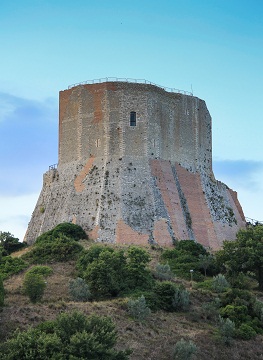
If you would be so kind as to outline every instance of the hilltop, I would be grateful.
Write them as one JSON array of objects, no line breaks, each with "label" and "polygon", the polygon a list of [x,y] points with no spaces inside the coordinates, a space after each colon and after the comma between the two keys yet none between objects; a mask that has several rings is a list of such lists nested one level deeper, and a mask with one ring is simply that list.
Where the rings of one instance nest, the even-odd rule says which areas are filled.
[{"label": "hilltop", "polygon": [[[69,291],[69,282],[80,275],[79,259],[83,254],[83,250],[77,251],[74,256],[70,256],[69,246],[64,261],[56,261],[42,252],[42,261],[36,257],[36,249],[42,241],[12,254],[12,259],[23,259],[26,264],[25,268],[15,274],[7,276],[4,281],[5,297],[3,309],[0,315],[1,321],[0,326],[1,342],[5,341],[15,329],[26,330],[31,326],[35,327],[47,320],[54,320],[59,314],[79,310],[86,315],[95,314],[102,316],[109,316],[115,324],[118,336],[116,350],[132,349],[132,353],[128,359],[134,360],[141,359],[172,359],[173,348],[180,339],[192,340],[198,349],[194,359],[212,359],[216,360],[233,359],[262,359],[263,349],[262,329],[248,341],[235,336],[230,346],[226,346],[219,335],[218,313],[209,310],[209,306],[218,298],[223,299],[226,294],[233,290],[233,286],[230,285],[220,293],[211,288],[212,274],[219,271],[208,267],[208,277],[205,279],[201,269],[195,269],[194,278],[199,281],[191,281],[190,272],[186,271],[178,275],[174,272],[169,278],[169,283],[188,292],[190,301],[187,311],[180,309],[161,309],[160,303],[153,296],[151,285],[147,288],[134,286],[134,291],[125,287],[113,296],[103,292],[99,295],[94,293],[90,301],[73,301]],[[52,269],[52,273],[45,279],[46,283],[45,291],[41,300],[35,303],[30,302],[29,297],[23,293],[23,283],[27,272],[41,262]],[[149,263],[145,260],[146,275],[155,274],[152,281],[164,284],[168,282],[159,280],[156,274],[156,265],[168,262],[167,254],[170,256],[173,249],[164,249],[153,246],[143,247],[143,252],[138,254],[146,254],[151,259]],[[144,321],[136,321],[128,311],[128,299],[136,299],[143,294],[153,308],[151,314]],[[110,250],[111,255],[122,251],[129,264],[132,260],[128,256],[130,247],[123,245],[99,245],[104,249]],[[238,290],[241,298],[249,293],[259,301],[263,298],[261,293],[256,289],[257,283],[251,279],[249,289]],[[94,242],[87,239],[74,241],[87,252],[94,248]],[[250,321],[247,316],[244,322],[256,323],[255,319]],[[257,320],[257,326],[261,327],[261,320]],[[251,306],[247,297],[247,307]]]}]

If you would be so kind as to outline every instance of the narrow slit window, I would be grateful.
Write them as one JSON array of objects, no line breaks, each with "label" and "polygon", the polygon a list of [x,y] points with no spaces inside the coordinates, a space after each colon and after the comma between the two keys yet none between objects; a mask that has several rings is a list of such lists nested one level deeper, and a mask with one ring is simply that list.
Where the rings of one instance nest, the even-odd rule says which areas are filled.
[{"label": "narrow slit window", "polygon": [[130,126],[136,126],[136,112],[132,111],[131,113],[130,111]]},{"label": "narrow slit window", "polygon": [[100,147],[100,139],[96,139],[96,147]]}]

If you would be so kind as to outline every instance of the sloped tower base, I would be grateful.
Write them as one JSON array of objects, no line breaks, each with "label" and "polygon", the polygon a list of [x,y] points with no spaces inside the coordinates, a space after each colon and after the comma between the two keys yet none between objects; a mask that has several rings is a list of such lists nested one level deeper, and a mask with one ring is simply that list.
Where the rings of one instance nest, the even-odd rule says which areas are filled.
[{"label": "sloped tower base", "polygon": [[236,232],[245,225],[245,219],[236,194],[224,184],[215,180],[212,170],[211,147],[211,119],[204,102],[196,97],[174,93],[169,93],[153,85],[108,82],[99,84],[77,86],[60,93],[60,120],[59,163],[57,169],[52,169],[44,174],[43,188],[34,211],[24,240],[31,245],[37,236],[63,222],[71,222],[81,225],[92,239],[103,242],[147,245],[149,243],[164,246],[171,246],[176,239],[192,239],[213,250],[220,248],[223,241],[235,239]]}]

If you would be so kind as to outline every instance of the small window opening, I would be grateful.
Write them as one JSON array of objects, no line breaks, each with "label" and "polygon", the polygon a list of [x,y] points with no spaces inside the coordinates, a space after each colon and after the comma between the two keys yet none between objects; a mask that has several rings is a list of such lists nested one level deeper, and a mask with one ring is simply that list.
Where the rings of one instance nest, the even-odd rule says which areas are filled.
[{"label": "small window opening", "polygon": [[136,112],[132,111],[131,113],[130,111],[130,126],[136,126]]},{"label": "small window opening", "polygon": [[100,139],[96,139],[96,147],[100,147]]}]

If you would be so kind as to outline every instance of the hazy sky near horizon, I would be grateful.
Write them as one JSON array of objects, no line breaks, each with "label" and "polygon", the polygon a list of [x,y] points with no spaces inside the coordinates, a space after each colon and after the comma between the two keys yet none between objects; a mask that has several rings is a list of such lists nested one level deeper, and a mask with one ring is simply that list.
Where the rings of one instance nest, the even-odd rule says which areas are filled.
[{"label": "hazy sky near horizon", "polygon": [[214,171],[217,178],[236,190],[246,216],[263,221],[263,148],[262,144],[263,124],[262,106],[263,86],[263,0],[256,0],[170,0],[135,0],[131,1],[105,0],[15,0],[1,4],[0,17],[1,68],[0,89],[0,165],[0,231],[9,231],[22,240],[42,186],[42,176],[51,164],[58,163],[58,92],[67,88],[70,84],[92,79],[111,77],[146,79],[160,85],[194,92],[195,96],[205,100],[212,117]]}]

